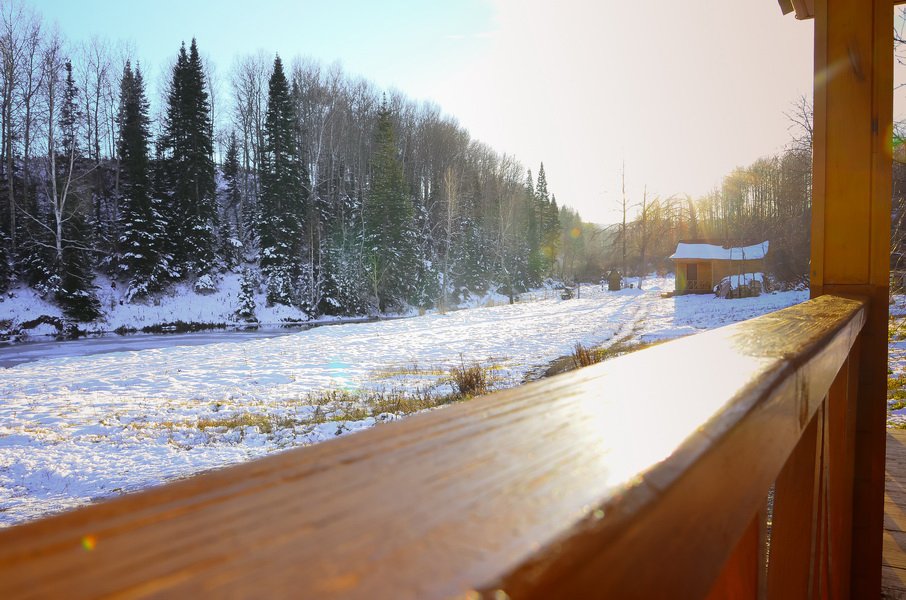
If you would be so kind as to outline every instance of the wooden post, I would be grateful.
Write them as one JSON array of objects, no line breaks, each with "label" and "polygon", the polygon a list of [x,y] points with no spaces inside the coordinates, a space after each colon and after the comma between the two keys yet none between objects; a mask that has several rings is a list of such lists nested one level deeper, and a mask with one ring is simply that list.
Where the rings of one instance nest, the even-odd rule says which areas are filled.
[{"label": "wooden post", "polygon": [[885,419],[891,177],[890,139],[892,132],[893,45],[893,9],[890,0],[815,0],[815,39],[814,152],[811,275],[811,297],[829,293],[862,295],[869,298],[869,317],[862,335],[857,377],[859,382],[856,404],[855,477],[852,507],[852,547],[851,598],[878,598],[881,576],[885,449]]}]

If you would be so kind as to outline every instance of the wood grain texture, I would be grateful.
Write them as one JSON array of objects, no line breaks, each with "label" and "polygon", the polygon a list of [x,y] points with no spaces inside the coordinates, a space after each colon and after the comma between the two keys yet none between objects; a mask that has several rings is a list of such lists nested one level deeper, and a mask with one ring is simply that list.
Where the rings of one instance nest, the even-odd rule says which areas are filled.
[{"label": "wood grain texture", "polygon": [[881,578],[881,535],[883,518],[884,464],[885,450],[887,329],[891,199],[891,159],[889,148],[892,125],[893,42],[889,32],[893,24],[893,10],[888,0],[815,0],[815,86],[811,295],[855,293],[870,298],[869,318],[861,339],[855,419],[851,538],[850,596],[854,598],[878,597]]},{"label": "wood grain texture", "polygon": [[[866,319],[863,301],[827,296],[763,317],[652,348],[584,369],[307,448],[298,449],[12,528],[0,532],[0,584],[3,598],[170,597],[279,598],[494,598],[501,589],[512,598],[611,598],[704,597],[764,503],[765,494],[829,389]],[[673,386],[678,375],[702,364],[715,365],[711,386],[684,393]],[[81,541],[90,535],[95,549],[85,550]]]},{"label": "wood grain texture", "polygon": [[756,600],[766,597],[766,535],[767,513],[765,504],[755,515],[709,591],[706,600],[721,600],[729,598],[741,600],[745,599]]},{"label": "wood grain texture", "polygon": [[770,563],[768,574],[768,597],[812,598],[817,581],[814,560],[817,543],[819,521],[821,445],[824,421],[816,415],[811,421],[777,478],[775,490]]},{"label": "wood grain texture", "polygon": [[848,359],[831,387],[825,413],[826,417],[825,427],[827,432],[825,448],[827,487],[828,492],[827,503],[829,544],[828,553],[828,583],[830,598],[845,598],[849,594],[852,534],[852,511],[854,476],[854,454],[856,415],[858,392],[859,343],[858,339]]},{"label": "wood grain texture", "polygon": [[906,599],[906,430],[887,430],[886,471],[882,576],[882,598],[891,599]]}]

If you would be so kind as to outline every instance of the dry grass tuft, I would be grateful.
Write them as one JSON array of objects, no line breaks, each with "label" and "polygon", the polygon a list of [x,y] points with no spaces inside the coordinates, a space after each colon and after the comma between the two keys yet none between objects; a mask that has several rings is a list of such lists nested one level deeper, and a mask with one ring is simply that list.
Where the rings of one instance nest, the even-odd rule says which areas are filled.
[{"label": "dry grass tuft", "polygon": [[571,357],[576,369],[577,368],[585,367],[602,361],[604,357],[604,353],[600,349],[590,348],[585,346],[579,342],[576,342]]},{"label": "dry grass tuft", "polygon": [[279,418],[265,414],[247,413],[237,413],[232,415],[221,417],[199,419],[195,426],[202,431],[209,429],[224,428],[228,430],[232,429],[256,427],[261,433],[268,434],[272,433],[276,430],[292,428],[296,422],[290,418]]},{"label": "dry grass tuft", "polygon": [[453,367],[450,371],[450,380],[458,396],[462,398],[469,398],[485,394],[489,392],[490,382],[490,378],[486,369],[484,369],[477,363],[467,368],[461,358],[461,367]]}]

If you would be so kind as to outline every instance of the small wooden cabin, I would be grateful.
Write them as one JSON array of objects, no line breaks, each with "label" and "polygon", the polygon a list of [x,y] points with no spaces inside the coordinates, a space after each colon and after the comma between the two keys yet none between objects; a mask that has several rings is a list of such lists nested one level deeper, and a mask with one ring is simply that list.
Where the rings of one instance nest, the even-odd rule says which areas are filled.
[{"label": "small wooden cabin", "polygon": [[676,270],[676,293],[711,293],[716,285],[725,277],[747,273],[764,273],[763,263],[769,247],[768,241],[746,246],[740,245],[729,246],[713,243],[693,241],[682,241],[678,243],[676,251],[670,258],[674,261]]}]

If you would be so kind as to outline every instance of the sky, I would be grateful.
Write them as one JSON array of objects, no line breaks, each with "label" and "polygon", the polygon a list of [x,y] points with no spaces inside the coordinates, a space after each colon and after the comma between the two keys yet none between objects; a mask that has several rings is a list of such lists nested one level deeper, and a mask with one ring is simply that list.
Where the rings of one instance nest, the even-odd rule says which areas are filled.
[{"label": "sky", "polygon": [[576,208],[587,222],[616,222],[621,198],[621,165],[625,164],[626,191],[630,203],[640,202],[646,186],[650,197],[688,194],[698,198],[716,187],[735,168],[780,151],[792,139],[787,116],[799,95],[812,93],[813,24],[782,15],[776,1],[650,0],[643,4],[613,0],[389,0],[310,1],[162,0],[152,3],[93,0],[89,12],[83,3],[54,0],[34,0],[30,3],[76,43],[95,35],[131,43],[151,82],[161,80],[160,69],[174,58],[181,42],[196,36],[200,51],[214,62],[224,84],[235,57],[264,50],[290,60],[297,55],[316,58],[327,64],[340,61],[347,73],[364,76],[386,90],[393,87],[418,100],[430,100],[457,119],[475,137],[502,153],[512,154],[535,173],[543,161],[548,183],[558,202]]}]

